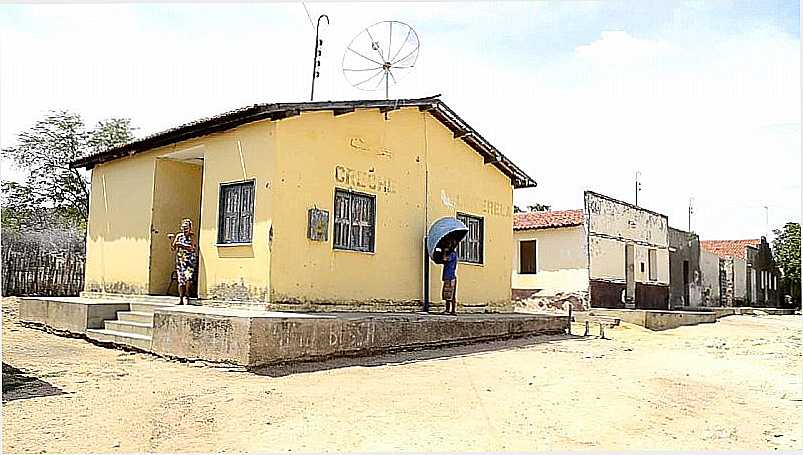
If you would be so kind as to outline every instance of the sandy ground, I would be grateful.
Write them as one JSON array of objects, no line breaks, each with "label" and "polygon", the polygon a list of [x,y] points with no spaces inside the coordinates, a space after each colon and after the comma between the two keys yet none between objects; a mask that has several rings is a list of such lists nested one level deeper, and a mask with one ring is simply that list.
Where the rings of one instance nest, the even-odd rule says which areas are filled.
[{"label": "sandy ground", "polygon": [[60,337],[18,325],[13,298],[3,302],[3,452],[178,452],[247,451],[273,452],[376,451],[490,451],[688,449],[792,449],[801,447],[801,316],[732,316],[711,324],[653,333],[633,325],[606,332],[611,339],[554,336],[263,370],[257,374],[229,368],[164,360],[153,356],[98,347],[86,341]]}]

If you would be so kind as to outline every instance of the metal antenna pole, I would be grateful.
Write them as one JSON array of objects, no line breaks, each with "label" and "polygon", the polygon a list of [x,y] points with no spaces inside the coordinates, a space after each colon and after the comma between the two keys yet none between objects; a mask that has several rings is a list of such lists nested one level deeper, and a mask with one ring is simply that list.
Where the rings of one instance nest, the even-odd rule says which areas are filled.
[{"label": "metal antenna pole", "polygon": [[635,188],[635,205],[638,206],[638,196],[640,189],[639,175],[641,174],[640,171],[636,171]]},{"label": "metal antenna pole", "polygon": [[310,101],[314,101],[314,94],[315,80],[319,75],[318,68],[320,64],[318,58],[320,55],[319,47],[322,45],[322,40],[319,40],[319,30],[321,19],[325,18],[328,26],[330,20],[326,14],[323,14],[318,17],[316,29],[315,41],[314,56],[312,73],[311,90]]},{"label": "metal antenna pole", "polygon": [[688,231],[692,233],[691,226],[691,218],[693,213],[693,206],[694,198],[690,197],[689,201],[688,214]]}]

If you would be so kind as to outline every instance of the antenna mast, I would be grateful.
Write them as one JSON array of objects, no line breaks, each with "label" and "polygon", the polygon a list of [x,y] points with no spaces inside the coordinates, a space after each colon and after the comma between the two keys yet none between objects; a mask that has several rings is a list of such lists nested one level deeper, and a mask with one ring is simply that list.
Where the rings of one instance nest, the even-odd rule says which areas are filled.
[{"label": "antenna mast", "polygon": [[636,171],[635,182],[635,205],[638,206],[638,195],[641,189],[641,184],[639,180],[639,177],[641,173],[640,171]]},{"label": "antenna mast", "polygon": [[310,101],[314,101],[314,95],[315,81],[320,75],[318,69],[320,66],[320,62],[319,58],[323,52],[319,49],[322,45],[322,40],[319,39],[319,29],[322,18],[325,18],[328,26],[329,24],[329,17],[325,14],[323,14],[318,17],[316,29],[315,41],[314,56],[312,74],[311,90]]},{"label": "antenna mast", "polygon": [[691,222],[692,214],[694,213],[693,206],[694,201],[694,197],[690,197],[689,199],[688,212],[688,232],[692,232],[691,226]]}]

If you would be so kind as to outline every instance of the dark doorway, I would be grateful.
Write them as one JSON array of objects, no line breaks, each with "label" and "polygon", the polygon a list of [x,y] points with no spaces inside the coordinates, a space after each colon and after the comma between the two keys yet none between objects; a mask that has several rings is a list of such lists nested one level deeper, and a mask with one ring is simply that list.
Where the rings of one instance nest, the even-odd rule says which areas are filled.
[{"label": "dark doorway", "polygon": [[683,281],[684,303],[685,307],[690,305],[689,300],[689,261],[685,260],[683,262]]},{"label": "dark doorway", "polygon": [[634,307],[635,301],[635,271],[634,244],[625,244],[625,279],[626,283],[625,292],[625,306],[630,308]]}]

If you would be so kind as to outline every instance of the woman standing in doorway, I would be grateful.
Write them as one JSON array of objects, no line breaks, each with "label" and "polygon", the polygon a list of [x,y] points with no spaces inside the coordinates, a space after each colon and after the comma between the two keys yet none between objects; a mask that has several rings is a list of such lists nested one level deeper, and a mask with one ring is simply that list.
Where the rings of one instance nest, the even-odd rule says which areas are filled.
[{"label": "woman standing in doorway", "polygon": [[168,236],[172,239],[171,249],[176,252],[176,267],[179,295],[180,299],[179,304],[184,304],[186,298],[186,304],[189,304],[189,290],[195,275],[197,260],[197,245],[192,228],[192,223],[190,219],[183,219],[180,226],[181,232],[175,235],[171,234]]}]

